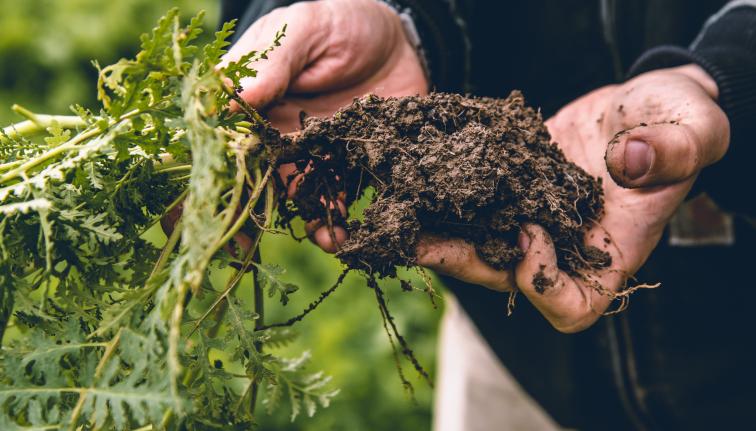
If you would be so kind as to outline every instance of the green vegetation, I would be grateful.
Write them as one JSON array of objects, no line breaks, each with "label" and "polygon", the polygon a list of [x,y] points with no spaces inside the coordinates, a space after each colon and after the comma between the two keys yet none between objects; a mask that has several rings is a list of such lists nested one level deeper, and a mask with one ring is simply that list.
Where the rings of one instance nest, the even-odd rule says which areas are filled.
[{"label": "green vegetation", "polygon": [[[0,400],[19,424],[65,422],[76,416],[110,428],[150,422],[175,424],[183,412],[194,429],[204,429],[210,420],[232,421],[247,426],[256,384],[298,382],[293,405],[310,406],[303,397],[321,395],[323,404],[339,388],[331,406],[309,419],[290,420],[292,409],[275,409],[273,415],[255,414],[261,429],[428,429],[430,389],[417,384],[417,405],[402,390],[374,296],[360,276],[350,275],[343,286],[314,313],[291,329],[301,334],[291,343],[288,329],[267,334],[263,341],[254,329],[252,277],[226,266],[231,260],[252,267],[251,260],[224,254],[215,238],[229,235],[237,224],[228,216],[239,199],[240,180],[252,183],[269,216],[274,201],[265,189],[266,152],[247,158],[245,151],[260,145],[236,132],[240,119],[221,115],[227,98],[213,69],[221,44],[203,52],[189,46],[196,28],[177,33],[170,18],[144,47],[136,62],[122,62],[104,70],[100,94],[106,105],[105,113],[92,112],[97,71],[87,62],[93,57],[102,65],[113,63],[113,54],[128,55],[138,32],[146,31],[168,2],[38,2],[28,1],[14,11],[0,42],[0,62],[14,65],[2,71],[0,105],[22,102],[37,112],[66,113],[62,106],[82,101],[77,117],[32,118],[29,131],[6,129],[3,161],[13,164],[2,167],[0,185],[11,196],[4,201],[3,305],[12,289],[17,289],[14,319],[4,341],[4,368],[0,369]],[[285,307],[277,297],[267,301],[266,322],[282,321],[297,313],[333,282],[341,271],[338,262],[306,243],[297,244],[289,235],[262,234],[262,259],[269,287],[298,285]],[[432,364],[435,323],[440,313],[431,307],[426,296],[402,293],[397,282],[385,285],[398,324],[426,366]],[[188,196],[181,227],[168,239],[154,228],[143,234],[185,190]],[[211,318],[201,319],[230,281],[240,284]],[[306,369],[284,358],[300,358],[308,349],[312,356]],[[36,138],[35,121],[51,128],[46,139]],[[270,346],[275,357],[255,354],[260,340]],[[211,273],[208,284],[196,276],[206,265]],[[310,370],[325,370],[334,380],[311,376]],[[261,397],[270,406],[275,391],[263,390]],[[183,328],[181,310],[193,292]],[[216,210],[224,193],[228,197],[226,209]],[[181,5],[186,13],[203,2]],[[18,131],[30,132],[28,140],[13,135]],[[289,271],[278,276],[271,263]],[[139,307],[149,297],[155,307]],[[204,240],[178,242],[179,236]],[[69,181],[72,187],[61,187],[60,177]],[[187,337],[196,321],[201,329]],[[215,382],[212,388],[202,384],[211,378]]]}]

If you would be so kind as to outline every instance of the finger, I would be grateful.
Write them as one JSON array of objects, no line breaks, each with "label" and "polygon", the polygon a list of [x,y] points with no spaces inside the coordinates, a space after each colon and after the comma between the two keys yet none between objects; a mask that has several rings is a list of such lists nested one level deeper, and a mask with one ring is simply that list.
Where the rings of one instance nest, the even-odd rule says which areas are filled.
[{"label": "finger", "polygon": [[587,291],[566,274],[558,269],[555,247],[548,233],[541,226],[525,225],[520,235],[520,246],[526,253],[515,269],[515,278],[517,287],[558,331],[568,333],[575,332],[585,329],[597,320],[602,310],[606,308],[605,300],[600,298],[592,303],[591,292]]},{"label": "finger", "polygon": [[[337,252],[348,238],[348,234],[343,226],[335,225],[333,227],[333,231],[329,231],[328,226],[320,219],[305,223],[305,230],[309,239],[315,244],[329,254]],[[333,233],[333,238],[331,235]],[[336,241],[334,242],[334,237]]]},{"label": "finger", "polygon": [[162,229],[166,236],[171,236],[175,228],[175,226],[182,214],[182,204],[178,204],[161,218],[160,223]]},{"label": "finger", "polygon": [[[324,251],[328,253],[336,253],[347,239],[348,235],[345,229],[340,226],[332,226],[332,232],[326,226],[322,226],[316,230],[312,236],[312,241]],[[330,234],[333,233],[333,238]]]},{"label": "finger", "polygon": [[[333,253],[337,252],[348,238],[348,234],[345,228],[336,224],[330,230],[325,221],[319,219],[310,221],[305,224],[305,230],[309,239],[327,253]],[[338,196],[336,202],[330,202],[330,210],[334,211],[337,207],[342,220],[347,218],[348,214],[347,208],[344,202],[344,195]],[[325,206],[325,200],[323,197],[322,201]]]},{"label": "finger", "polygon": [[[287,188],[287,198],[292,200],[295,196],[300,183],[304,180],[304,173],[299,173],[295,163],[282,164],[278,170],[279,176],[282,182]],[[310,169],[309,166],[305,169],[306,173]]]},{"label": "finger", "polygon": [[695,124],[675,123],[667,123],[639,126],[617,136],[607,147],[606,156],[607,169],[615,182],[622,186],[632,188],[673,184],[691,178],[703,168],[714,163],[723,157],[729,143],[729,125],[724,113],[712,103],[713,107],[704,115],[699,115]]},{"label": "finger", "polygon": [[235,61],[251,51],[262,51],[270,46],[277,32],[287,25],[285,40],[269,54],[267,60],[259,61],[252,65],[257,71],[257,77],[242,79],[241,84],[243,89],[240,95],[248,103],[259,110],[285,94],[290,84],[313,58],[317,58],[325,45],[324,39],[327,35],[328,15],[320,12],[323,7],[320,2],[295,3],[290,7],[276,9],[254,23],[224,57],[220,67],[231,61]]},{"label": "finger", "polygon": [[499,271],[482,261],[477,254],[474,246],[460,239],[450,239],[427,235],[422,235],[416,250],[417,264],[468,283],[483,286],[496,291],[513,291],[513,276],[512,271]]}]

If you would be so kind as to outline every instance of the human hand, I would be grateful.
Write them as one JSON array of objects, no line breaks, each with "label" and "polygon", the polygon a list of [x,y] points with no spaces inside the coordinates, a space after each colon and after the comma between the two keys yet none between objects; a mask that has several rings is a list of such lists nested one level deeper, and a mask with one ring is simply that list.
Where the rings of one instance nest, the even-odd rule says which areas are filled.
[{"label": "human hand", "polygon": [[[274,127],[283,132],[291,132],[299,127],[301,111],[310,116],[330,116],[338,109],[351,103],[354,98],[370,93],[382,96],[402,96],[428,93],[428,83],[417,54],[406,38],[400,19],[394,10],[382,3],[374,0],[322,0],[296,3],[292,6],[276,9],[254,23],[224,57],[223,63],[236,60],[252,50],[260,51],[266,48],[276,33],[286,24],[287,32],[281,46],[268,55],[270,59],[256,63],[257,77],[243,80],[240,96],[253,107],[264,112]],[[346,230],[336,225],[331,232],[319,219],[306,224],[307,235],[325,251],[334,252],[347,237]],[[285,165],[279,173],[286,181],[296,169],[293,165]],[[295,194],[298,176],[290,180],[288,193],[291,198]],[[342,197],[333,204],[346,216],[346,207]]]},{"label": "human hand", "polygon": [[[604,87],[581,97],[565,107],[546,123],[552,137],[568,158],[596,177],[602,177],[605,195],[605,209],[602,218],[586,232],[585,243],[606,251],[613,257],[610,268],[588,271],[579,276],[571,276],[557,268],[555,249],[547,232],[537,225],[525,225],[518,241],[526,256],[512,271],[495,271],[480,260],[471,245],[456,241],[448,242],[431,239],[422,242],[418,250],[418,263],[469,282],[500,290],[511,290],[515,285],[556,328],[563,332],[577,332],[593,324],[645,261],[658,242],[669,219],[688,193],[699,171],[720,159],[726,152],[729,142],[729,122],[715,101],[718,95],[715,82],[698,66],[690,65],[645,73],[623,84]],[[537,293],[533,281],[537,273],[546,277],[553,285],[542,293]]]}]

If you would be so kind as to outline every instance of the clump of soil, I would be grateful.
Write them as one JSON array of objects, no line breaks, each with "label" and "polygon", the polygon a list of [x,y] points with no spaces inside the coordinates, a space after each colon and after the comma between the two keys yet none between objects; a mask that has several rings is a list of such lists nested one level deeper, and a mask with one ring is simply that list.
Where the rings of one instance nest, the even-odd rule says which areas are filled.
[{"label": "clump of soil", "polygon": [[[521,93],[515,90],[507,99],[475,98],[439,93],[424,96],[386,99],[371,95],[357,100],[328,119],[308,118],[300,132],[285,159],[296,162],[299,171],[304,173],[295,198],[282,212],[283,223],[287,224],[295,215],[310,220],[320,219],[330,223],[346,223],[349,237],[337,255],[348,267],[365,271],[376,276],[395,276],[397,266],[415,265],[415,251],[421,232],[461,238],[474,244],[480,257],[498,270],[510,267],[523,257],[516,240],[523,223],[538,223],[549,232],[555,244],[560,267],[574,274],[585,268],[609,265],[609,255],[583,245],[583,233],[590,221],[600,218],[603,202],[601,183],[565,158],[560,149],[553,144],[539,112],[527,106]],[[375,188],[375,196],[361,220],[345,220],[330,202],[340,195],[350,202],[359,197],[369,185]]]}]

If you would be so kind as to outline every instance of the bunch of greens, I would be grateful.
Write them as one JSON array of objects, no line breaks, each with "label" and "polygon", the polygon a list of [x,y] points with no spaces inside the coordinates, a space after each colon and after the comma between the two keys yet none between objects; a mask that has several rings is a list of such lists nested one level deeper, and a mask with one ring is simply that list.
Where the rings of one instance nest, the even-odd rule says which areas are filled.
[{"label": "bunch of greens", "polygon": [[[262,351],[262,346],[283,344],[292,337],[287,328],[264,327],[261,289],[285,301],[297,287],[280,281],[281,269],[260,263],[257,249],[261,236],[270,229],[278,200],[272,175],[280,149],[278,134],[236,96],[239,79],[256,74],[249,64],[266,57],[269,51],[253,52],[217,71],[234,23],[225,24],[208,46],[196,46],[203,17],[199,15],[183,28],[174,9],[161,19],[151,34],[142,36],[141,51],[136,57],[99,69],[98,95],[103,109],[96,113],[75,105],[73,117],[40,115],[15,107],[28,120],[2,129],[0,136],[0,341],[9,323],[22,329],[23,336],[6,340],[0,353],[0,429],[248,429],[253,423],[259,387],[265,388],[260,402],[270,411],[288,397],[293,418],[304,408],[310,416],[335,395],[325,374],[305,372],[308,355],[286,360]],[[170,212],[181,214],[171,234],[159,247],[143,235]],[[208,268],[231,264],[238,269],[223,287],[208,282]],[[251,249],[230,248],[227,244],[241,230],[253,239]],[[245,279],[255,286],[254,310],[243,300],[239,286]],[[242,105],[243,115],[228,110],[231,99]],[[270,49],[280,44],[282,29]]]}]

